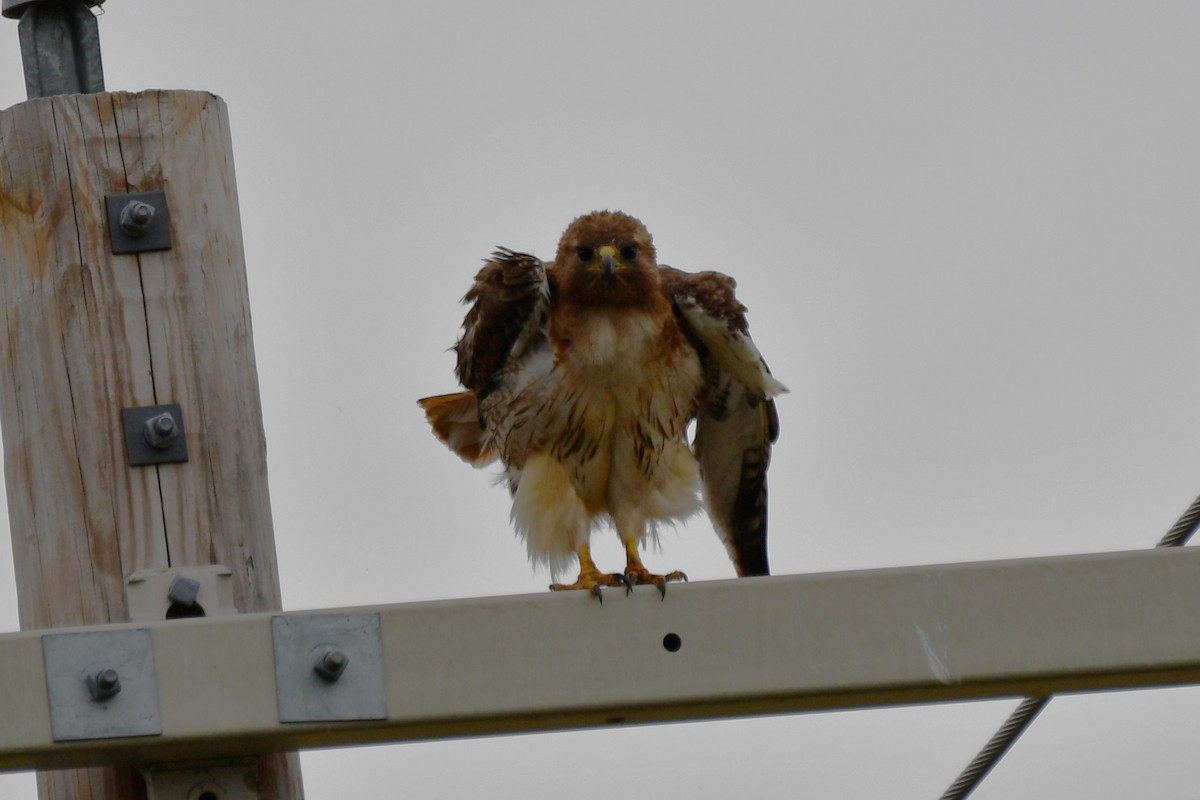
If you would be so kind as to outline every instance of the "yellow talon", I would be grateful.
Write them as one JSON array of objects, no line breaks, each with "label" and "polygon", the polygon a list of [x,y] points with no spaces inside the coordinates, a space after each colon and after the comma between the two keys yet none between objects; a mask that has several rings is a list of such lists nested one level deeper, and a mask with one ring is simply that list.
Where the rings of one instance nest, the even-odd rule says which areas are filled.
[{"label": "yellow talon", "polygon": [[627,593],[631,592],[634,585],[639,584],[652,584],[658,588],[663,599],[665,599],[666,591],[666,584],[671,581],[687,581],[686,574],[678,570],[662,575],[651,573],[642,563],[638,553],[636,541],[630,540],[625,543],[627,562],[624,578]]},{"label": "yellow talon", "polygon": [[570,584],[556,583],[551,584],[549,588],[553,591],[576,590],[586,590],[592,593],[602,602],[600,587],[605,586],[618,586],[625,585],[625,576],[614,573],[602,573],[595,565],[591,558],[589,544],[582,544],[579,551],[580,573],[576,581]]}]

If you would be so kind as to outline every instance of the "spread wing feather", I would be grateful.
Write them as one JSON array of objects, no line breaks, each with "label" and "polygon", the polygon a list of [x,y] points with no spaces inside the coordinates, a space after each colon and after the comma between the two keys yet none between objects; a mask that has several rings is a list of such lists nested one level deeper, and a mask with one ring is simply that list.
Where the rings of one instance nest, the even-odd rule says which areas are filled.
[{"label": "spread wing feather", "polygon": [[463,334],[455,348],[457,359],[456,373],[463,386],[473,391],[481,401],[495,386],[498,376],[515,359],[519,359],[534,343],[544,340],[549,291],[545,266],[541,260],[531,255],[500,248],[476,275],[474,284],[464,297],[463,303],[473,303],[463,322]]},{"label": "spread wing feather", "polygon": [[664,265],[661,269],[664,288],[674,302],[677,317],[701,357],[705,380],[697,414],[694,449],[699,462],[706,504],[711,518],[740,575],[768,575],[767,539],[767,470],[772,445],[778,437],[779,427],[773,396],[788,390],[774,379],[750,337],[744,307],[734,296],[735,280],[718,272],[687,273]]},{"label": "spread wing feather", "polygon": [[463,334],[455,346],[457,358],[456,373],[466,392],[422,398],[419,402],[438,437],[467,462],[480,467],[497,457],[492,438],[485,433],[480,404],[495,388],[506,369],[513,368],[535,344],[544,341],[549,288],[544,264],[534,256],[500,248],[476,275],[474,283],[462,300],[472,304],[463,322]]}]

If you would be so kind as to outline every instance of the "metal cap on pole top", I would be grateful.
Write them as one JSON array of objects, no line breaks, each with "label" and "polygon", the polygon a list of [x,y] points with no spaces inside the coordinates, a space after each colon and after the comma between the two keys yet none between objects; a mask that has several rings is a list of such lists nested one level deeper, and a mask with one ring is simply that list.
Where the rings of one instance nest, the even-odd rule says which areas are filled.
[{"label": "metal cap on pole top", "polygon": [[104,91],[98,24],[90,8],[100,5],[105,0],[3,0],[0,12],[6,17],[19,19],[18,30],[28,99],[62,94],[93,93]]}]

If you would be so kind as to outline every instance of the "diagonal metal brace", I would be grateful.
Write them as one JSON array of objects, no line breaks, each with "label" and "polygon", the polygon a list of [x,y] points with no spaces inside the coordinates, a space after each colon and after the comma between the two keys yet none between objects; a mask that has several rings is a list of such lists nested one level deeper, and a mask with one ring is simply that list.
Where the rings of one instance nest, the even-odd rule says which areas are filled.
[{"label": "diagonal metal brace", "polygon": [[95,93],[105,91],[97,20],[89,9],[104,0],[3,0],[3,15],[9,17],[19,17],[18,32],[28,99],[62,94]]}]

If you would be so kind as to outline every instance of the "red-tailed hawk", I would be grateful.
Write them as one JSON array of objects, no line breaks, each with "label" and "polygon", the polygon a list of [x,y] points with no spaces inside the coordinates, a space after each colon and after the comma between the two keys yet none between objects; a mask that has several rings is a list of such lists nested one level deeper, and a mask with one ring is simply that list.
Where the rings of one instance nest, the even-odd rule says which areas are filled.
[{"label": "red-tailed hawk", "polygon": [[[471,304],[457,346],[457,376],[467,391],[419,400],[437,436],[466,461],[479,467],[499,457],[514,499],[512,518],[534,561],[548,562],[555,576],[577,557],[581,573],[575,583],[554,583],[551,589],[586,589],[600,596],[600,586],[654,585],[664,594],[667,581],[687,578],[681,571],[654,575],[642,565],[638,549],[660,521],[679,521],[698,510],[701,482],[705,505],[740,575],[767,575],[766,469],[779,426],[772,396],[787,390],[773,378],[749,336],[744,307],[734,296],[734,280],[718,272],[688,273],[658,264],[652,238],[640,221],[623,213],[604,211],[577,217],[563,233],[553,263],[500,248],[479,272],[462,302]],[[590,558],[589,541],[593,526],[610,520],[625,548],[627,563],[622,573],[602,573]],[[689,448],[685,429],[695,419],[695,439]]]}]

